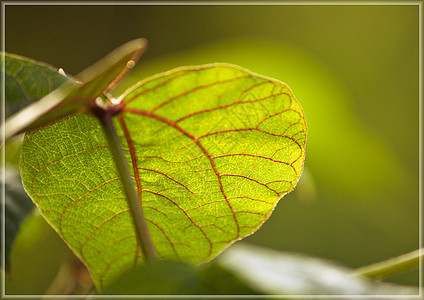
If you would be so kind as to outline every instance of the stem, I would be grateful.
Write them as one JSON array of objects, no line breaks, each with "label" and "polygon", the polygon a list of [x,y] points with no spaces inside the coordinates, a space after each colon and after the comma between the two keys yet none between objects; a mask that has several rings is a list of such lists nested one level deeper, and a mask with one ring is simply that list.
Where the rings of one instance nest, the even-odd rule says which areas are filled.
[{"label": "stem", "polygon": [[400,256],[393,258],[389,259],[385,261],[362,267],[354,270],[354,275],[363,276],[380,279],[386,277],[412,269],[418,267],[423,256],[423,248],[422,248]]},{"label": "stem", "polygon": [[113,124],[111,111],[106,110],[102,110],[95,114],[101,122],[103,129],[110,147],[110,149],[121,179],[132,216],[135,228],[143,254],[147,262],[156,260],[155,250],[144,218],[142,207],[137,195],[129,170],[128,163],[120,146],[120,141]]}]

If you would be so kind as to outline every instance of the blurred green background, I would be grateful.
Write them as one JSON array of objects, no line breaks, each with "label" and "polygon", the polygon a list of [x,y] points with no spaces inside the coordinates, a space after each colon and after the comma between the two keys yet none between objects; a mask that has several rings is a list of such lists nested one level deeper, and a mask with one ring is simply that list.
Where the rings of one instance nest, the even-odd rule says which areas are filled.
[{"label": "blurred green background", "polygon": [[[180,6],[176,5],[100,6],[6,5],[5,31],[6,51],[30,57],[62,68],[70,74],[76,74],[124,42],[139,37],[148,38],[149,48],[129,77],[118,87],[118,91],[150,75],[179,66],[218,62],[237,64],[254,72],[287,82],[304,109],[308,126],[308,133],[305,170],[295,191],[283,198],[270,218],[257,233],[244,240],[248,242],[282,251],[297,252],[328,259],[349,267],[358,267],[399,255],[418,248],[419,224],[419,60],[419,5],[394,5],[227,5]],[[63,263],[69,260],[71,253],[39,217],[33,217],[25,225],[15,245],[12,261],[12,273],[8,281],[8,293],[45,293],[59,270],[66,273]],[[418,271],[410,271],[387,280],[401,284],[418,285]],[[13,147],[7,155],[12,156],[18,151]]]}]

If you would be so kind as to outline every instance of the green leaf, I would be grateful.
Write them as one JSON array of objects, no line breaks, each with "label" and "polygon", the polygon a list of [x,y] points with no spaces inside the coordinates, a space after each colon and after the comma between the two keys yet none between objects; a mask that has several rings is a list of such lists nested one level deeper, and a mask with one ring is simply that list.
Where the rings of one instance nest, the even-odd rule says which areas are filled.
[{"label": "green leaf", "polygon": [[144,265],[130,271],[122,276],[103,291],[103,294],[126,295],[186,295],[241,294],[248,295],[257,293],[234,275],[225,269],[213,263],[209,263],[198,267],[182,262],[162,260]]},{"label": "green leaf", "polygon": [[[256,231],[270,215],[279,199],[294,188],[302,171],[305,152],[306,126],[302,110],[288,87],[282,82],[255,74],[234,65],[214,64],[181,68],[158,75],[143,81],[120,97],[120,112],[116,117],[115,124],[128,160],[153,242],[159,257],[198,263],[210,260],[232,243]],[[143,261],[138,245],[122,186],[100,125],[96,118],[86,114],[68,117],[27,135],[24,140],[21,161],[21,169],[24,186],[44,216],[88,267],[98,287],[108,284],[122,272]]]},{"label": "green leaf", "polygon": [[[6,140],[15,135],[36,127],[40,126],[64,116],[77,112],[86,111],[95,106],[96,99],[106,93],[118,83],[122,78],[134,65],[146,48],[146,41],[143,39],[138,39],[129,42],[118,48],[105,57],[76,76],[76,81],[70,80],[64,82],[60,87],[33,104],[20,111],[5,121],[5,138]],[[45,80],[43,77],[35,77],[33,86],[42,85]],[[19,89],[11,87],[12,99],[19,96]],[[15,65],[9,65],[6,73],[14,73]],[[6,98],[6,102],[10,101]]]},{"label": "green leaf", "polygon": [[11,168],[5,168],[5,178],[0,178],[0,184],[6,183],[7,178],[7,184],[5,184],[5,226],[5,260],[6,266],[1,266],[10,272],[10,255],[14,241],[19,231],[21,223],[26,219],[34,207],[33,204],[23,188],[20,177],[18,172]]},{"label": "green leaf", "polygon": [[60,73],[57,69],[47,64],[35,61],[34,60],[13,54],[6,53],[1,55],[4,62],[5,98],[5,117],[7,118],[21,109],[48,94],[57,88],[66,81],[73,81],[65,76],[64,73]]}]

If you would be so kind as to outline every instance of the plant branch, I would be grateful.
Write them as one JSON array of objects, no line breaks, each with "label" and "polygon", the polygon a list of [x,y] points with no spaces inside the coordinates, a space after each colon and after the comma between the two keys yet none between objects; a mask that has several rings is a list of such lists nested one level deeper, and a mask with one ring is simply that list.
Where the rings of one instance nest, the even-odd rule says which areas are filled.
[{"label": "plant branch", "polygon": [[355,270],[354,271],[354,275],[363,276],[379,279],[383,278],[412,269],[417,268],[421,259],[422,259],[424,253],[422,248],[400,256],[367,266],[361,267]]},{"label": "plant branch", "polygon": [[121,148],[119,139],[112,121],[112,112],[109,110],[104,110],[98,107],[99,111],[95,113],[101,123],[108,142],[110,147],[110,149],[121,179],[132,216],[135,228],[140,244],[142,251],[146,261],[152,261],[156,260],[155,250],[144,218],[142,207],[137,195],[129,170],[128,163]]}]

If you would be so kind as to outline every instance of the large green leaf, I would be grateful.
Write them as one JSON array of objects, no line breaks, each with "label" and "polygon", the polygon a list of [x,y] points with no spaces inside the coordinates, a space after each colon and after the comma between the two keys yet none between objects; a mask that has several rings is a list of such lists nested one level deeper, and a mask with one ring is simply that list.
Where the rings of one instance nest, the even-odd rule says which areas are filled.
[{"label": "large green leaf", "polygon": [[[108,55],[76,76],[75,80],[67,80],[59,87],[38,101],[30,105],[8,118],[1,129],[5,126],[5,140],[17,134],[36,127],[40,126],[64,116],[80,111],[86,111],[95,106],[96,99],[106,93],[118,83],[122,78],[134,65],[146,48],[146,41],[143,39],[136,39],[125,44],[116,49]],[[27,79],[28,83],[20,87],[13,87],[17,84],[12,80],[8,80],[5,84],[13,86],[6,88],[11,92],[6,93],[6,103],[10,102],[8,97],[10,97],[12,103],[15,98],[21,97],[20,93],[24,91],[23,87],[46,91],[39,86],[43,85],[44,77],[37,76]],[[18,74],[14,78],[21,78],[15,69],[20,67],[16,64],[25,64],[24,61],[5,65],[5,69],[6,74]],[[28,66],[30,73],[45,72],[39,68],[38,63],[33,63]],[[24,74],[25,79],[29,74]],[[34,95],[38,94],[34,91]],[[27,98],[31,98],[29,94]]]},{"label": "large green leaf", "polygon": [[[120,112],[115,119],[115,124],[128,160],[156,251],[159,257],[199,263],[210,260],[230,244],[256,231],[269,216],[280,198],[294,188],[302,171],[305,152],[306,126],[302,109],[285,83],[255,74],[236,66],[224,64],[214,64],[176,69],[143,81],[120,97]],[[122,187],[104,135],[97,119],[87,114],[68,117],[27,135],[24,140],[21,161],[21,169],[24,186],[45,217],[89,268],[97,285],[101,288],[127,269],[143,261]]]}]

